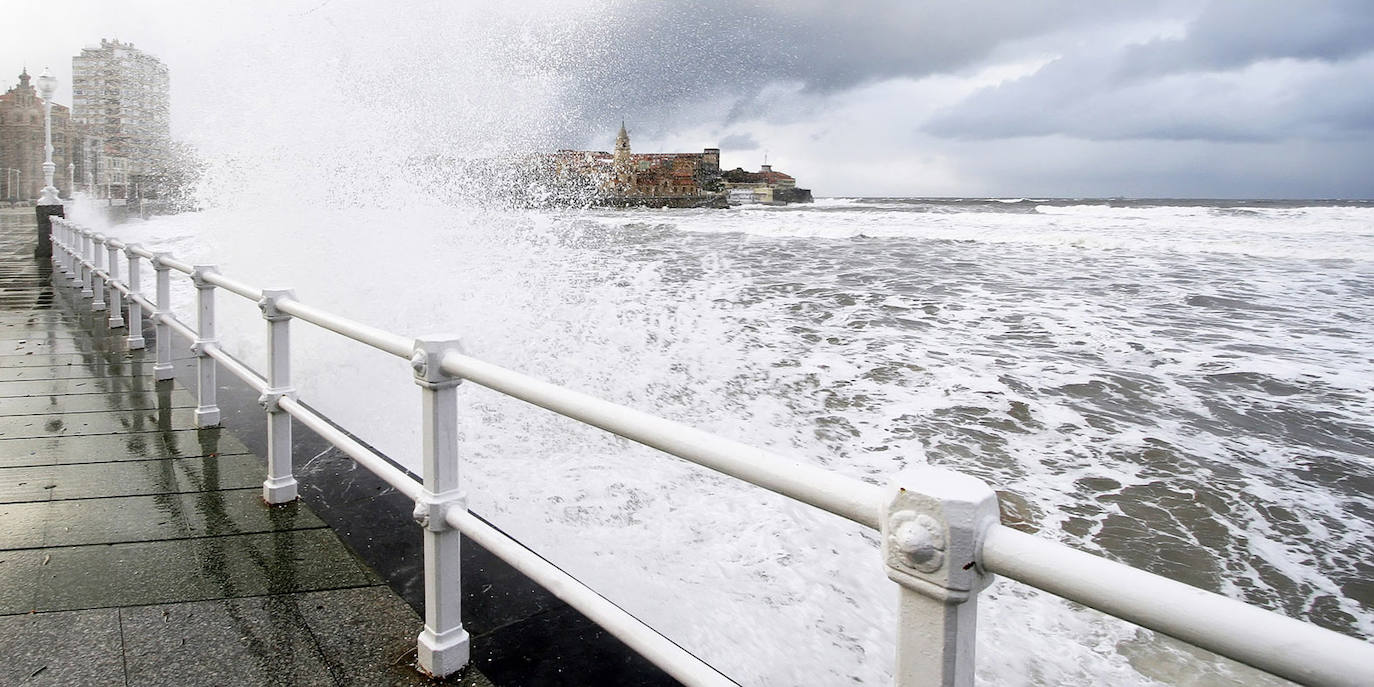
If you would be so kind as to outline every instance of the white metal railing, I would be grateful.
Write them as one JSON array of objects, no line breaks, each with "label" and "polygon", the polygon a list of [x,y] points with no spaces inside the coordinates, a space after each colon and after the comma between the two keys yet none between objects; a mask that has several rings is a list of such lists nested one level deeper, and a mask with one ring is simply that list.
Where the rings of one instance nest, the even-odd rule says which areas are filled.
[{"label": "white metal railing", "polygon": [[[426,624],[417,640],[420,667],[435,675],[449,675],[468,663],[470,641],[460,622],[459,532],[464,534],[546,588],[681,682],[691,685],[733,685],[733,681],[530,550],[468,512],[458,478],[456,385],[466,380],[836,514],[882,533],[881,553],[888,577],[900,585],[896,683],[901,686],[972,685],[978,593],[999,574],[1291,680],[1312,685],[1370,685],[1374,680],[1373,644],[1000,525],[996,493],[982,480],[945,469],[923,468],[903,472],[882,488],[517,373],[467,355],[453,336],[409,338],[371,327],[299,302],[288,289],[258,289],[220,274],[212,265],[193,265],[90,231],[67,219],[53,218],[53,263],[97,310],[110,309],[110,327],[128,326],[128,348],[143,348],[142,313],[148,309],[156,331],[155,379],[171,379],[171,332],[193,340],[198,376],[196,420],[199,427],[219,424],[214,383],[217,363],[259,392],[268,420],[268,455],[263,497],[270,504],[290,502],[297,494],[290,453],[293,417],[415,502],[414,518],[424,528]],[[290,379],[290,320],[298,319],[410,361],[422,398],[422,478],[420,482],[298,401]],[[221,349],[215,335],[214,297],[216,288],[257,302],[267,323],[268,373],[262,376]],[[197,326],[179,322],[170,310],[170,271],[188,275],[197,289]],[[139,261],[148,259],[156,273],[155,301],[141,293]],[[117,254],[124,252],[127,278],[120,280]],[[128,304],[127,321],[119,315],[120,304]]]}]

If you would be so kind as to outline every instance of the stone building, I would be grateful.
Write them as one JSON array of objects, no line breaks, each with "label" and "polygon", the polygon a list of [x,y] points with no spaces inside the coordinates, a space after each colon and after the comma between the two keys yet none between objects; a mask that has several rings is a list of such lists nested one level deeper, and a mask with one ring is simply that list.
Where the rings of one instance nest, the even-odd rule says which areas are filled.
[{"label": "stone building", "polygon": [[748,172],[739,167],[722,173],[722,185],[726,191],[731,205],[748,204],[783,205],[790,203],[804,203],[813,201],[810,189],[797,188],[795,178],[788,174],[773,170],[771,165],[764,164],[759,172]]},{"label": "stone building", "polygon": [[720,175],[720,151],[716,148],[706,148],[700,153],[632,153],[629,135],[623,123],[616,137],[615,151],[612,156],[612,174],[608,190],[620,196],[661,198],[678,197],[693,197],[717,194]]},{"label": "stone building", "polygon": [[728,204],[754,203],[777,204],[812,201],[810,190],[797,188],[794,177],[764,165],[761,172],[745,172],[742,168],[722,173],[719,148],[705,148],[701,153],[633,153],[629,134],[622,122],[616,137],[614,152],[567,150],[537,156],[521,164],[549,189],[548,198],[575,202],[579,200],[612,205],[643,205],[674,207],[724,207]]},{"label": "stone building", "polygon": [[166,175],[171,146],[169,97],[170,85],[168,70],[161,60],[138,49],[132,44],[102,39],[99,45],[85,48],[72,60],[73,80],[73,120],[89,133],[89,163],[77,170],[77,181],[97,196],[128,199],[148,196]]},{"label": "stone building", "polygon": [[[31,78],[26,69],[19,76],[18,84],[0,96],[0,200],[32,201],[38,198],[44,185],[42,166],[45,160],[44,104],[31,82]],[[55,164],[54,185],[63,197],[70,197],[69,166],[80,151],[81,139],[71,120],[69,108],[55,104],[51,107],[53,158]]]}]

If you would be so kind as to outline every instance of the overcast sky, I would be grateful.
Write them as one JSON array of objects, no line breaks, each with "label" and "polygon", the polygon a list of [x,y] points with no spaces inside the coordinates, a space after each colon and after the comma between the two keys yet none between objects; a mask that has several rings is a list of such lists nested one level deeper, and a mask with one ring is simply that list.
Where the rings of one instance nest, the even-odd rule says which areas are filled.
[{"label": "overcast sky", "polygon": [[610,3],[585,0],[472,7],[475,3],[320,0],[221,3],[123,2],[15,3],[0,26],[0,72],[10,84],[25,64],[34,73],[49,65],[64,84],[58,102],[69,103],[70,57],[102,37],[129,40],[166,61],[172,73],[174,133],[214,156],[293,165],[326,149],[347,149],[350,158],[392,159],[395,149],[481,154],[535,147],[609,148],[622,118],[638,151],[722,148],[725,165],[757,168],[764,158],[824,195],[1288,197],[1374,197],[1374,2],[912,2],[736,2]]}]

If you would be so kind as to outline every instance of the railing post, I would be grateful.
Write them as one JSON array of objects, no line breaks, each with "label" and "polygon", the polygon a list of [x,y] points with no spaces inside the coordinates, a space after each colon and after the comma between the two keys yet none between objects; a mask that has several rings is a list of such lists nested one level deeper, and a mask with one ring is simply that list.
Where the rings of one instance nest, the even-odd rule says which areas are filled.
[{"label": "railing post", "polygon": [[195,413],[196,427],[209,427],[219,425],[220,413],[216,403],[216,362],[209,356],[208,347],[218,344],[215,328],[214,297],[214,285],[205,280],[205,274],[217,272],[216,267],[209,265],[194,265],[191,277],[197,292],[197,304],[198,318],[197,337],[192,346],[192,351],[197,357],[198,382],[197,387],[198,404]]},{"label": "railing post", "polygon": [[941,468],[926,467],[899,474],[882,519],[882,552],[888,577],[900,585],[899,620],[895,685],[899,687],[971,687],[974,682],[977,594],[994,579],[981,568],[981,547],[986,531],[1000,520],[996,493],[980,479]]},{"label": "railing post", "polygon": [[54,250],[51,257],[55,269],[66,274],[65,236],[67,231],[65,221],[60,221],[54,218],[54,229],[51,239],[55,245],[60,250]]},{"label": "railing post", "polygon": [[424,491],[415,508],[414,517],[424,529],[425,594],[425,626],[417,640],[419,666],[422,670],[439,677],[450,676],[468,663],[470,652],[469,636],[461,625],[460,533],[449,526],[444,514],[451,508],[466,508],[464,495],[460,489],[457,443],[457,386],[461,380],[442,371],[441,362],[445,351],[460,349],[456,337],[431,337],[416,340],[411,362],[415,381],[422,389],[422,472]]},{"label": "railing post", "polygon": [[96,274],[100,269],[105,246],[105,237],[101,234],[96,234],[92,236],[91,253],[91,285],[93,292],[93,301],[91,305],[92,311],[98,312],[106,309],[107,305],[105,298],[105,281]]},{"label": "railing post", "polygon": [[170,298],[170,267],[163,263],[163,259],[170,254],[165,252],[158,252],[152,262],[155,270],[156,282],[156,310],[154,314],[155,332],[156,340],[155,344],[156,352],[155,364],[153,369],[155,380],[160,381],[172,379],[174,375],[174,369],[171,359],[171,330],[165,319],[171,317]]},{"label": "railing post", "polygon": [[268,325],[269,360],[268,365],[268,390],[258,399],[268,414],[268,477],[263,484],[263,498],[269,505],[293,502],[298,496],[298,485],[292,473],[292,417],[280,408],[279,403],[283,397],[295,398],[296,392],[291,382],[290,361],[290,324],[291,316],[280,311],[277,306],[281,300],[294,298],[294,293],[288,289],[264,289],[262,298],[258,304]]},{"label": "railing post", "polygon": [[118,250],[112,243],[106,242],[107,255],[106,266],[108,290],[108,299],[110,316],[107,323],[110,328],[119,328],[125,325],[120,290],[114,286],[118,282],[119,270],[119,259]]},{"label": "railing post", "polygon": [[59,244],[62,250],[60,255],[55,254],[54,257],[58,262],[58,267],[64,275],[70,275],[70,236],[71,232],[69,224],[64,220],[61,224],[62,229]]},{"label": "railing post", "polygon": [[83,231],[81,243],[81,296],[84,298],[93,298],[94,293],[92,288],[93,252],[93,240],[90,232]]},{"label": "railing post", "polygon": [[70,285],[76,288],[80,287],[82,283],[81,273],[83,268],[81,253],[83,242],[82,230],[78,229],[76,225],[72,224],[68,243],[69,263]]},{"label": "railing post", "polygon": [[127,282],[130,294],[128,301],[128,326],[126,343],[130,350],[144,349],[145,341],[143,337],[142,306],[136,297],[140,292],[141,288],[140,269],[140,259],[134,251],[139,248],[139,244],[127,244],[124,250],[127,260]]}]

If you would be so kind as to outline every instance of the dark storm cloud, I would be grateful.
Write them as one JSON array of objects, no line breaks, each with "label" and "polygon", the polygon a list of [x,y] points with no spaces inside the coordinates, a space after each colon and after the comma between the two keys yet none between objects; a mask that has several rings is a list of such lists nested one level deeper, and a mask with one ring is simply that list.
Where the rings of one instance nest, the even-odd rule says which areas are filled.
[{"label": "dark storm cloud", "polygon": [[1236,69],[1260,60],[1288,58],[1310,60],[1336,61],[1355,57],[1374,49],[1374,13],[1368,0],[1346,0],[1338,2],[1256,3],[1232,1],[1210,3],[1190,25],[1186,36],[1177,40],[1158,40],[1128,49],[1122,57],[1121,72],[1123,76],[1160,74],[1169,72]]},{"label": "dark storm cloud", "polygon": [[[1256,197],[1369,196],[1374,164],[1374,23],[1374,3],[1358,0],[1271,2],[1157,0],[1149,2],[880,2],[840,3],[799,0],[771,3],[698,2],[617,6],[588,29],[593,48],[558,68],[569,93],[560,130],[567,144],[607,147],[622,117],[637,141],[668,139],[686,130],[705,139],[690,145],[787,150],[821,192],[927,194],[934,188],[958,195],[1124,195]],[[1001,74],[1023,74],[1034,73],[984,87],[975,86]],[[748,133],[747,142],[728,135]]]},{"label": "dark storm cloud", "polygon": [[719,146],[724,149],[739,150],[744,151],[757,149],[761,146],[750,134],[744,133],[737,133],[728,135],[720,139]]},{"label": "dark storm cloud", "polygon": [[1233,74],[1210,72],[1174,74],[1155,79],[1114,83],[1112,67],[1102,65],[1108,58],[1098,55],[1081,55],[1057,60],[1034,75],[980,92],[936,116],[924,127],[929,133],[954,138],[998,138],[1060,134],[1098,140],[1134,139],[1263,141],[1293,138],[1340,138],[1374,133],[1374,90],[1358,86],[1374,79],[1374,57],[1322,68],[1296,64]]},{"label": "dark storm cloud", "polygon": [[1161,140],[1276,141],[1296,138],[1331,139],[1374,137],[1374,90],[1364,86],[1374,80],[1374,5],[1359,3],[1254,3],[1220,2],[1209,4],[1180,38],[1160,39],[1136,46],[1098,45],[1074,48],[1032,75],[981,91],[931,119],[924,130],[940,136],[967,139],[1062,135],[1098,140],[1157,139]]},{"label": "dark storm cloud", "polygon": [[679,107],[712,99],[721,103],[729,120],[771,116],[770,103],[755,96],[763,85],[779,82],[798,83],[811,92],[832,92],[887,78],[924,76],[962,70],[978,64],[1006,43],[1057,31],[1159,12],[1160,3],[1086,3],[1055,0],[1033,3],[980,0],[958,3],[913,2],[909,0],[839,3],[802,0],[786,3],[703,0],[690,3],[646,3],[618,9],[615,18],[597,32],[605,43],[593,58],[568,65],[570,81],[576,84],[575,106],[585,114],[589,132],[600,134],[608,122],[623,117],[666,129],[683,124]]}]

